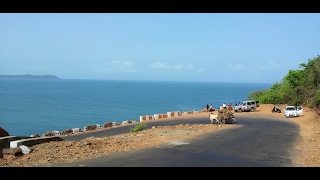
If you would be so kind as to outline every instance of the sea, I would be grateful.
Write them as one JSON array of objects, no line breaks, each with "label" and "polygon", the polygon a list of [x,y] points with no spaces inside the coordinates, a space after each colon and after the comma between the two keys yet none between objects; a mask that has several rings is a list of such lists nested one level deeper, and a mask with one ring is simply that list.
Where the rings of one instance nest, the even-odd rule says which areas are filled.
[{"label": "sea", "polygon": [[29,136],[32,134],[37,134],[41,135],[47,132],[53,131],[57,131],[61,132],[71,128],[78,128],[82,129],[86,126],[91,125],[98,124],[102,125],[108,122],[116,122],[121,123],[128,120],[140,121],[140,116],[158,114],[165,114],[171,111],[199,111],[212,103],[213,108],[219,108],[224,102],[227,104],[246,100],[250,92],[261,90],[266,90],[270,88],[272,84],[254,83],[235,83],[213,82],[187,82],[165,81],[143,81],[121,80],[85,80],[63,79],[54,80],[24,79],[0,79],[0,126],[7,131],[12,136]]}]

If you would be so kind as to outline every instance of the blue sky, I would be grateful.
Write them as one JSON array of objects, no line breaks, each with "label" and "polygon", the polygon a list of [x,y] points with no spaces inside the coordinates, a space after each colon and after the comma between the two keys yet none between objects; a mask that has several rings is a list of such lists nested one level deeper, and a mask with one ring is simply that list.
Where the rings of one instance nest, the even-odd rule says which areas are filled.
[{"label": "blue sky", "polygon": [[299,62],[306,62],[320,54],[320,14],[316,13],[104,13],[100,14],[90,13],[52,13],[1,13],[0,18],[0,74],[10,75],[27,74],[41,75],[46,74],[55,75],[63,79],[149,80],[164,81],[237,82],[262,83],[272,83],[279,82],[292,69],[299,69]]}]

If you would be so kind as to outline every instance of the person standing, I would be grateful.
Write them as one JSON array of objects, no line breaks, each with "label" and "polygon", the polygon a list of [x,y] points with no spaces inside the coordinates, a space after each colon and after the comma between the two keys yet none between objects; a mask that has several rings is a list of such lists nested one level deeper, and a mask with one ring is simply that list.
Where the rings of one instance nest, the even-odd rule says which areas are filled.
[{"label": "person standing", "polygon": [[209,110],[213,109],[212,108],[212,104],[211,102]]},{"label": "person standing", "polygon": [[226,105],[224,101],[223,104],[224,105],[222,105],[224,109],[226,109]]},{"label": "person standing", "polygon": [[207,113],[209,110],[209,105],[207,103],[207,108],[206,106],[207,109]]},{"label": "person standing", "polygon": [[231,111],[232,109],[232,103],[230,102],[228,106],[228,110]]}]

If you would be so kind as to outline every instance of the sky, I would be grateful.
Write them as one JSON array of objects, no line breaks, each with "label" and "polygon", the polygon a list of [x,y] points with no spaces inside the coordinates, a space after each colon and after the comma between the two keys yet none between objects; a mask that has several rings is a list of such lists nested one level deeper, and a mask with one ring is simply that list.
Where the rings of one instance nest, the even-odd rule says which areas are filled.
[{"label": "sky", "polygon": [[44,75],[48,74],[57,76],[62,79],[126,80],[178,81],[209,82],[280,83],[289,70],[299,70],[299,63],[306,62],[320,54],[320,13],[0,13],[0,75],[18,75],[23,74]]}]

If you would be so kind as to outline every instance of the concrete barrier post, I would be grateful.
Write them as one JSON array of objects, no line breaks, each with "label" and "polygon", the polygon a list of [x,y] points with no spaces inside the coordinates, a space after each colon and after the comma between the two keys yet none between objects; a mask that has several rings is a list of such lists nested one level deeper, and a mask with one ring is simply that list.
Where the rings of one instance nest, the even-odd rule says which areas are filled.
[{"label": "concrete barrier post", "polygon": [[154,119],[153,115],[142,115],[144,116],[140,116],[140,122],[148,120],[153,120]]}]

